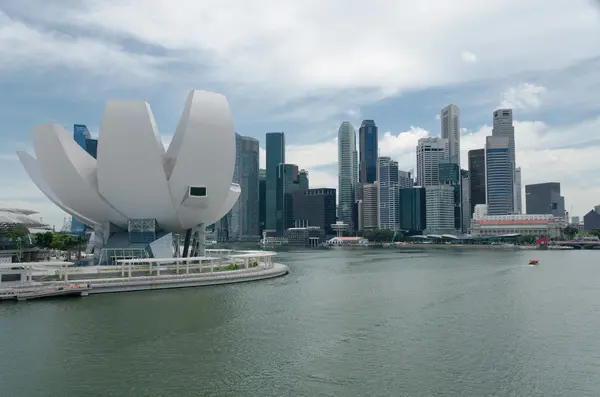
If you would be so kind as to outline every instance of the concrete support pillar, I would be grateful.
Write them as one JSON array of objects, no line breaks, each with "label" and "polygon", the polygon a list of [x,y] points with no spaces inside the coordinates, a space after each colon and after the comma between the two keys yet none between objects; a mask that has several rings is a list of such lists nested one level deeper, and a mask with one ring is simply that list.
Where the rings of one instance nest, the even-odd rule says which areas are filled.
[{"label": "concrete support pillar", "polygon": [[190,243],[191,239],[192,229],[187,229],[185,235],[184,242],[183,257],[188,257],[189,253]]},{"label": "concrete support pillar", "polygon": [[197,255],[201,257],[207,256],[206,255],[206,225],[202,222],[197,228],[198,251]]}]

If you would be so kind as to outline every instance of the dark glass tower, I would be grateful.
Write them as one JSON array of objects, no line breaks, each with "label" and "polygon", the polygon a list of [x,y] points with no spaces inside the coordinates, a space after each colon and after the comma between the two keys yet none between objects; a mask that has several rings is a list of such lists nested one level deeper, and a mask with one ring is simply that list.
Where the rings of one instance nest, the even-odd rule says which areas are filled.
[{"label": "dark glass tower", "polygon": [[477,149],[468,151],[468,167],[470,187],[470,216],[473,216],[475,205],[480,204],[486,204],[486,186],[485,163],[485,149]]},{"label": "dark glass tower", "polygon": [[271,132],[266,134],[266,177],[265,210],[265,227],[269,230],[277,230],[277,184],[279,164],[285,164],[285,137],[283,132]]},{"label": "dark glass tower", "polygon": [[[74,124],[73,137],[77,144],[93,157],[96,158],[97,156],[97,140],[92,138],[86,125],[82,125]],[[72,218],[71,223],[71,233],[75,235],[83,235],[85,232],[85,225],[77,219]]]},{"label": "dark glass tower", "polygon": [[359,130],[359,148],[360,152],[359,173],[359,183],[374,183],[377,179],[378,138],[378,129],[374,121],[375,120],[363,120],[363,121]]}]

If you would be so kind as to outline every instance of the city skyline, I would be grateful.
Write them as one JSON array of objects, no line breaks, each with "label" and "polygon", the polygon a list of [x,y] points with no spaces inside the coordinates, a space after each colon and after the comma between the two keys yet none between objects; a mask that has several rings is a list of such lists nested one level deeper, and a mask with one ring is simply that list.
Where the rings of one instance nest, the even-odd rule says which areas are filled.
[{"label": "city skyline", "polygon": [[[223,92],[230,99],[237,133],[258,139],[263,150],[265,131],[286,131],[287,161],[309,170],[312,187],[337,187],[336,133],[341,121],[349,120],[356,129],[363,119],[374,119],[379,128],[379,154],[397,160],[402,171],[415,170],[414,148],[419,137],[440,135],[440,110],[452,103],[460,107],[462,169],[468,150],[483,147],[491,129],[490,112],[506,107],[514,110],[517,166],[521,167],[522,185],[550,181],[561,182],[568,212],[581,217],[596,205],[600,192],[596,162],[600,154],[600,143],[596,138],[600,120],[594,88],[599,80],[600,44],[587,42],[599,34],[598,9],[583,0],[563,7],[561,2],[498,2],[492,7],[473,7],[470,2],[453,1],[451,11],[440,13],[434,24],[411,2],[365,3],[346,8],[342,2],[319,8],[313,2],[294,3],[294,13],[290,13],[291,2],[282,1],[263,4],[270,11],[253,20],[246,19],[257,3],[248,1],[223,14],[223,21],[198,24],[194,16],[218,11],[228,5],[182,2],[188,13],[174,13],[171,3],[159,0],[141,11],[129,0],[113,3],[83,1],[78,8],[66,8],[63,3],[6,0],[0,8],[0,16],[5,34],[0,40],[3,55],[0,108],[4,128],[0,132],[3,147],[0,156],[1,206],[27,207],[40,211],[47,221],[60,227],[64,214],[39,194],[15,159],[15,150],[29,149],[30,126],[54,121],[71,130],[73,124],[86,124],[93,136],[97,136],[103,104],[110,98],[142,98],[152,104],[163,141],[168,142],[176,126],[180,94],[193,88]],[[367,15],[381,22],[366,34],[356,29]],[[173,28],[157,31],[151,15],[160,17],[158,22]],[[464,29],[479,20],[489,21],[484,28]],[[236,30],[218,35],[224,25],[236,26]],[[279,15],[277,26],[272,26],[271,15]],[[536,23],[532,24],[527,16],[535,15]],[[425,23],[431,29],[417,29]],[[263,40],[267,32],[273,40]],[[45,13],[35,12],[44,6]]]}]

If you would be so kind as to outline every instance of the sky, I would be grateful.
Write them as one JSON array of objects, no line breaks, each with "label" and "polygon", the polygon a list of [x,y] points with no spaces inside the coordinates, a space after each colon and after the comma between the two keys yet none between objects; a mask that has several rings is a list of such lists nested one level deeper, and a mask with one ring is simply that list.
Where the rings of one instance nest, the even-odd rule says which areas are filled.
[{"label": "sky", "polygon": [[[380,155],[393,157],[404,171],[415,169],[417,139],[440,134],[439,110],[452,102],[461,108],[461,158],[463,168],[467,168],[467,150],[482,148],[491,131],[492,113],[497,107],[514,109],[517,165],[521,167],[523,184],[560,181],[568,212],[581,216],[600,203],[600,1],[594,0],[327,0],[144,0],[106,0],[2,0],[0,6],[0,207],[17,207],[38,210],[44,221],[61,228],[65,214],[47,200],[29,179],[15,155],[17,149],[32,151],[31,126],[57,122],[72,130],[72,124],[83,123],[97,136],[105,101],[112,99],[143,99],[150,104],[165,144],[169,142],[190,89],[200,89],[219,92],[228,96],[237,133],[259,139],[263,148],[266,131],[286,132],[286,161],[308,170],[311,187],[337,187],[337,128],[346,119],[358,127],[362,119],[374,119],[379,127]],[[261,150],[261,166],[266,159]]]}]

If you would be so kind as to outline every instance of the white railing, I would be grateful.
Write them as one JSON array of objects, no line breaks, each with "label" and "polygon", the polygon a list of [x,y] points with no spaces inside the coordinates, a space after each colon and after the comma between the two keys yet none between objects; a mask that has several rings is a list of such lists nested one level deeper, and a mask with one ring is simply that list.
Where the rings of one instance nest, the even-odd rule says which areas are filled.
[{"label": "white railing", "polygon": [[271,273],[271,271],[264,271],[273,269],[272,267],[267,269],[249,271],[245,269],[210,273],[183,275],[169,275],[153,276],[129,277],[114,279],[92,279],[88,280],[93,287],[116,285],[139,285],[152,284],[164,282],[169,283],[175,283],[199,281],[209,280],[232,279],[246,277],[255,277]]}]

